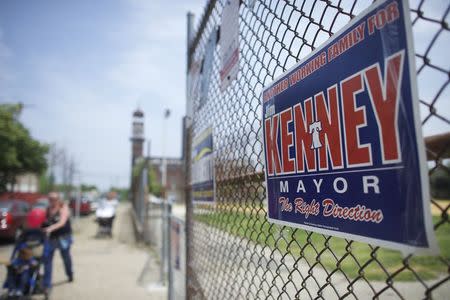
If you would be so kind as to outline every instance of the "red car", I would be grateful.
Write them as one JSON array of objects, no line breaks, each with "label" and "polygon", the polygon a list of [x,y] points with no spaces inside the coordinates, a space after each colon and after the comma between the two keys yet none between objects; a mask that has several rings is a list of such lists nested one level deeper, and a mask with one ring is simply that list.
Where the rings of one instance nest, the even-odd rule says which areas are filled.
[{"label": "red car", "polygon": [[[80,203],[79,211],[80,215],[89,215],[91,212],[91,207],[90,202],[89,200],[85,198],[81,198]],[[72,214],[75,215],[76,215],[76,202],[77,202],[75,198],[72,198],[69,204],[70,209],[72,210]]]},{"label": "red car", "polygon": [[31,208],[30,204],[25,201],[21,200],[4,200],[0,202],[0,238],[5,238],[10,239],[17,238],[25,227],[26,225],[27,216]]}]

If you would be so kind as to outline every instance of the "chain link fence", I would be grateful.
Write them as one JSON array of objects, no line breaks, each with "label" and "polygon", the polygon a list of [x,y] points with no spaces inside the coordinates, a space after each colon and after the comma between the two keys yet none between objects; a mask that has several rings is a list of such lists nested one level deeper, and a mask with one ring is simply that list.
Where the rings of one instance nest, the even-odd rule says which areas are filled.
[{"label": "chain link fence", "polygon": [[[190,182],[190,150],[192,138],[211,126],[214,130],[216,205],[208,206],[191,203],[191,190],[187,186],[187,296],[192,299],[421,299],[448,299],[450,292],[450,226],[448,216],[450,205],[449,183],[450,123],[449,95],[450,63],[446,52],[450,45],[449,20],[450,2],[443,0],[410,1],[410,15],[413,26],[422,127],[426,141],[429,171],[433,197],[431,202],[434,227],[442,254],[438,257],[414,256],[403,257],[397,252],[350,240],[333,237],[269,223],[266,218],[261,115],[261,90],[269,83],[315,49],[372,3],[364,0],[328,1],[313,0],[299,1],[247,1],[241,1],[239,12],[239,72],[236,80],[222,93],[220,87],[220,61],[219,48],[215,48],[207,100],[200,106],[198,98],[191,99],[193,107],[192,123],[186,130],[186,183]],[[224,1],[209,0],[199,26],[188,47],[188,70],[203,58],[210,34],[219,28]]]},{"label": "chain link fence", "polygon": [[133,219],[134,225],[139,239],[145,238],[145,233],[144,231],[148,217],[148,190],[147,186],[148,178],[148,168],[146,159],[140,158],[133,167],[132,171],[130,191],[130,199],[132,204],[132,208],[131,212]]}]

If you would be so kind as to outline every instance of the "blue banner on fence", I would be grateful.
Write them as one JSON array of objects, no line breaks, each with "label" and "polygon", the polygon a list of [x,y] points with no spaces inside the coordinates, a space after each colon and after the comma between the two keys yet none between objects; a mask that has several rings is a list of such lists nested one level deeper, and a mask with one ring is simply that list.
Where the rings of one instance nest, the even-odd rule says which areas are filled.
[{"label": "blue banner on fence", "polygon": [[427,171],[419,114],[409,11],[406,1],[377,1],[315,51],[263,90],[263,121],[268,207],[268,219],[273,222],[401,250],[406,253],[424,250],[436,252],[436,244],[431,221]]},{"label": "blue banner on fence", "polygon": [[214,167],[213,144],[213,133],[212,128],[209,128],[197,136],[193,140],[193,150],[191,154],[192,168],[192,198],[194,202],[213,203],[214,201]]},{"label": "blue banner on fence", "polygon": [[207,43],[205,47],[205,52],[203,61],[201,69],[200,88],[200,96],[198,110],[202,108],[207,101],[208,97],[208,93],[211,80],[211,75],[213,67],[214,55],[216,47],[217,39],[217,31],[213,30],[210,35]]}]

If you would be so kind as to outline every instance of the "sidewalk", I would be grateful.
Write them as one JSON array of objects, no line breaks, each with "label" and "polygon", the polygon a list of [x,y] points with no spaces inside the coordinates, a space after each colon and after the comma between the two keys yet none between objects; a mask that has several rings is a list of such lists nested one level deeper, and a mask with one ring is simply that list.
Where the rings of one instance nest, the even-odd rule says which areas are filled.
[{"label": "sidewalk", "polygon": [[67,300],[90,299],[94,300],[101,299],[157,299],[166,299],[166,289],[148,291],[147,286],[158,280],[158,266],[154,257],[150,256],[149,271],[144,278],[145,282],[138,284],[138,279],[151,252],[147,249],[136,245],[129,210],[131,206],[127,203],[119,206],[113,230],[114,239],[93,239],[97,229],[93,216],[81,218],[78,224],[74,224],[74,241],[72,252],[75,279],[73,283],[67,283],[60,256],[56,254],[54,260],[54,274],[53,281],[54,285],[50,299]]}]

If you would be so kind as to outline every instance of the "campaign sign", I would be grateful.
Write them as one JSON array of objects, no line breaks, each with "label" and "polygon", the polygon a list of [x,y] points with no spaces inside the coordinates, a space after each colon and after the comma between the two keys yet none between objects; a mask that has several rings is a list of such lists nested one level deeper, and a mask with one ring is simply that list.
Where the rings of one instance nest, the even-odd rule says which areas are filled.
[{"label": "campaign sign", "polygon": [[200,90],[200,95],[199,104],[197,110],[200,110],[208,100],[208,93],[211,80],[211,74],[213,69],[214,53],[216,48],[217,38],[217,31],[213,30],[210,35],[207,43],[205,47],[205,57],[204,57],[201,69]]},{"label": "campaign sign", "polygon": [[191,154],[192,168],[192,197],[194,202],[210,203],[214,203],[214,167],[213,144],[213,135],[212,128],[209,128],[197,136],[193,140],[193,150]]},{"label": "campaign sign", "polygon": [[220,39],[221,67],[220,72],[221,86],[220,84],[221,91],[225,91],[226,89],[237,76],[239,69],[239,12],[240,0],[227,0],[224,4],[221,21],[220,32]]},{"label": "campaign sign", "polygon": [[377,1],[315,51],[263,90],[263,123],[268,209],[268,218],[272,222],[401,250],[404,254],[424,250],[433,252],[437,250],[431,219],[426,162],[420,123],[409,12],[406,1]]}]

